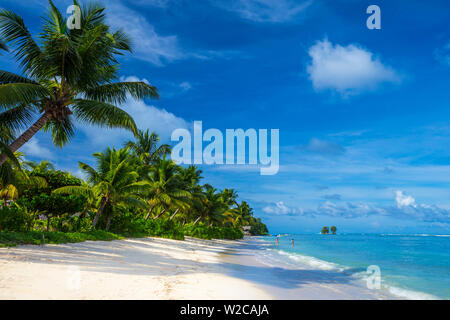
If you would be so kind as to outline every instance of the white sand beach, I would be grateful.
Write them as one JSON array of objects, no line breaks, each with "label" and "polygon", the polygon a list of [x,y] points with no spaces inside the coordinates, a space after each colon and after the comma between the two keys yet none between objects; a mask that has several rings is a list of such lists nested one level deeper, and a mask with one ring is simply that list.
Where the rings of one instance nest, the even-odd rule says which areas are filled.
[{"label": "white sand beach", "polygon": [[365,288],[345,275],[305,267],[297,268],[279,267],[266,264],[258,256],[258,244],[249,240],[235,241],[226,241],[218,240],[210,241],[188,238],[184,241],[150,238],[111,241],[91,241],[80,243],[56,245],[33,246],[29,245],[10,248],[0,248],[0,299],[231,299],[235,300],[248,299],[375,299],[384,298]]}]

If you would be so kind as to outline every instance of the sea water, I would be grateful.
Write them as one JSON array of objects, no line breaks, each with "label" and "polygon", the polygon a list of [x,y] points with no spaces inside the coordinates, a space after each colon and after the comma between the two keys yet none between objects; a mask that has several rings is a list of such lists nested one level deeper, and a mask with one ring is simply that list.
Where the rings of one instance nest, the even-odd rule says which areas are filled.
[{"label": "sea water", "polygon": [[[273,263],[286,264],[292,267],[303,265],[315,268],[350,273],[356,278],[363,278],[368,276],[367,267],[374,265],[379,267],[381,272],[381,290],[399,298],[412,299],[450,299],[450,235],[413,234],[409,235],[393,234],[343,234],[331,235],[311,234],[279,235],[279,245],[277,246],[275,237],[258,237],[258,240],[263,242],[265,250],[265,259],[271,259]],[[290,243],[294,238],[294,248]]]}]

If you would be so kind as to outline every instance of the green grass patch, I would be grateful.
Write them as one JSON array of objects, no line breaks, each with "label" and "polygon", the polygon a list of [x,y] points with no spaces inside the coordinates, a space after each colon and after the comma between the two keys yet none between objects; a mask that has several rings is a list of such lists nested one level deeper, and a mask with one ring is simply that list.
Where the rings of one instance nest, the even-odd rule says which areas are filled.
[{"label": "green grass patch", "polygon": [[123,239],[123,237],[112,233],[100,230],[95,230],[97,231],[68,233],[60,232],[46,232],[40,231],[18,232],[0,232],[0,246],[5,247],[28,244],[38,245],[47,244],[54,244],[71,243],[82,242],[87,240],[98,241],[98,240],[105,241],[109,241]]}]

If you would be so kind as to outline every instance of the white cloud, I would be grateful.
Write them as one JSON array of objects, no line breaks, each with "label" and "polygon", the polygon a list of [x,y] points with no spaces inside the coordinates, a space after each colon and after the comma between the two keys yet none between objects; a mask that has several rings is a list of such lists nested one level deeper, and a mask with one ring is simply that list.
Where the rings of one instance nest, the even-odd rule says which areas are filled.
[{"label": "white cloud", "polygon": [[404,191],[396,191],[396,196],[395,200],[398,208],[407,207],[409,206],[416,207],[415,203],[415,199],[412,196],[406,195],[402,192]]},{"label": "white cloud", "polygon": [[266,206],[262,209],[265,213],[277,215],[294,215],[300,212],[294,208],[291,208],[285,205],[283,201],[280,201]]},{"label": "white cloud", "polygon": [[20,151],[24,153],[26,157],[30,157],[28,156],[34,157],[50,159],[54,159],[54,156],[51,151],[47,148],[40,145],[39,140],[37,137],[33,137],[32,139],[25,144],[23,146]]},{"label": "white cloud", "polygon": [[188,91],[193,88],[192,87],[191,83],[190,83],[186,81],[181,83],[180,83],[179,87],[182,89],[184,90],[182,91]]},{"label": "white cloud", "polygon": [[[183,119],[164,109],[158,108],[152,105],[148,105],[143,101],[137,101],[129,97],[127,101],[120,107],[131,115],[135,121],[139,129],[154,131],[160,136],[162,142],[169,143],[172,131],[178,128],[190,128],[189,123]],[[81,124],[79,127],[87,136],[91,144],[104,147],[109,146],[121,147],[123,142],[132,138],[132,134],[126,130],[118,129],[109,129]],[[120,79],[123,81],[142,81],[148,83],[147,79],[140,79],[133,76]]]},{"label": "white cloud", "polygon": [[311,5],[312,1],[279,0],[227,0],[225,1],[220,1],[214,2],[220,7],[227,10],[235,12],[245,19],[256,22],[261,22],[280,23],[289,21]]},{"label": "white cloud", "polygon": [[402,191],[397,191],[395,199],[396,205],[378,206],[367,203],[357,203],[351,202],[341,203],[337,203],[330,201],[321,202],[317,207],[309,209],[295,208],[288,207],[282,201],[267,205],[261,209],[264,213],[275,215],[287,215],[292,216],[299,215],[311,217],[327,216],[337,218],[344,218],[349,219],[373,216],[382,216],[400,219],[411,219],[419,221],[437,223],[450,224],[450,210],[433,205],[421,204],[416,204],[414,197],[405,195]]},{"label": "white cloud", "polygon": [[334,90],[343,95],[347,95],[356,94],[366,90],[374,90],[380,83],[387,82],[399,82],[399,77],[393,69],[383,64],[369,51],[353,44],[344,47],[338,44],[334,45],[326,39],[322,41],[319,41],[309,49],[309,54],[311,58],[311,62],[307,67],[307,71],[315,89],[319,91],[324,90]]},{"label": "white cloud", "polygon": [[150,62],[161,66],[165,60],[169,62],[183,58],[184,55],[179,47],[177,36],[174,35],[164,36],[159,35],[155,30],[154,26],[150,24],[144,16],[137,12],[115,1],[108,5],[107,14],[107,18],[110,24],[116,29],[122,28],[130,37],[133,41],[134,56],[142,60]]}]

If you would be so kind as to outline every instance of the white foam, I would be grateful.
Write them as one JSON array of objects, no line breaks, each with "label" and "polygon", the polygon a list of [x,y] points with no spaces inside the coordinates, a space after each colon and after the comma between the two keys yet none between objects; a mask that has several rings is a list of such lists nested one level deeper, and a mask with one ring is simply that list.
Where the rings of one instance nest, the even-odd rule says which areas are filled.
[{"label": "white foam", "polygon": [[439,300],[439,298],[433,295],[427,293],[405,289],[393,286],[385,285],[387,286],[385,286],[388,292],[394,295],[399,297],[404,298],[411,300]]},{"label": "white foam", "polygon": [[294,262],[299,262],[308,266],[324,270],[333,270],[342,271],[346,269],[336,264],[313,257],[305,255],[298,254],[296,253],[291,253],[280,250],[281,251],[276,251],[280,254],[286,256],[290,259],[296,261]]}]

